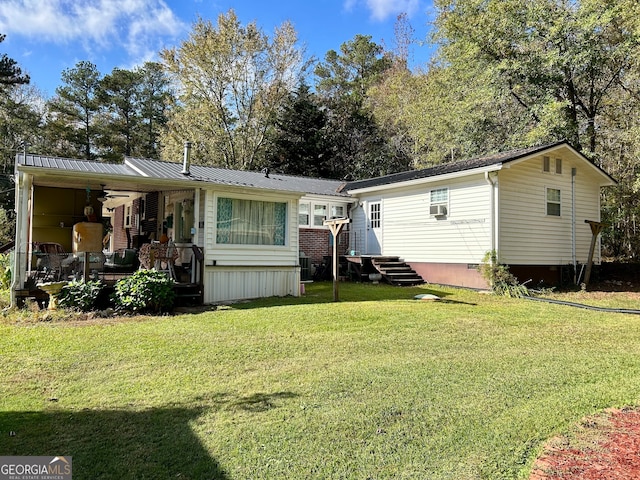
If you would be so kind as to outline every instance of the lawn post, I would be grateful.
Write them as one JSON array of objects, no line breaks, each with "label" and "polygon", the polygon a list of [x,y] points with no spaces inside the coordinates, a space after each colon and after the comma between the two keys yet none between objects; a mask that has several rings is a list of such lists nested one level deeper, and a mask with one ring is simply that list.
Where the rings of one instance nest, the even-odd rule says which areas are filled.
[{"label": "lawn post", "polygon": [[339,269],[339,261],[337,252],[338,238],[339,235],[345,225],[350,223],[352,219],[342,218],[334,219],[324,220],[322,224],[329,227],[333,237],[332,271],[333,273],[333,301],[335,302],[339,301],[338,287]]},{"label": "lawn post", "polygon": [[609,225],[604,223],[590,220],[585,220],[585,223],[588,223],[590,225],[592,236],[585,275],[584,282],[583,282],[586,287],[589,283],[593,262],[593,256],[595,248],[596,240],[602,229]]}]

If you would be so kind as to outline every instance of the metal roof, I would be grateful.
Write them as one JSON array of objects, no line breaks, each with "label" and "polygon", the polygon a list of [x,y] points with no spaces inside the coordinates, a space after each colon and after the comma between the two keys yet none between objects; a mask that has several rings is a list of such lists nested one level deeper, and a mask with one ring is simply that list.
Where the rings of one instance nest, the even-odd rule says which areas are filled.
[{"label": "metal roof", "polygon": [[[190,175],[182,174],[182,164],[148,159],[126,157],[124,163],[119,164],[27,154],[25,159],[21,153],[16,158],[16,167],[22,167],[43,169],[57,176],[63,175],[69,180],[74,173],[83,174],[76,179],[76,183],[84,184],[88,176],[96,175],[95,182],[103,183],[104,177],[109,177],[110,188],[123,188],[126,183],[136,183],[135,188],[149,190],[149,181],[155,179],[186,184],[193,182],[239,187],[244,187],[295,193],[349,197],[348,191],[340,191],[343,181],[311,178],[273,173],[266,174],[261,172],[243,171],[196,165],[190,165]],[[114,186],[114,177],[119,178],[118,186]],[[137,183],[144,178],[145,186]],[[49,183],[54,183],[53,176]]]},{"label": "metal roof", "polygon": [[[436,176],[504,164],[518,160],[528,156],[565,145],[575,151],[566,141],[559,141],[554,143],[498,153],[457,162],[453,162],[434,166],[425,169],[409,171],[368,179],[349,182],[345,184],[344,189],[350,191],[379,186],[387,185]],[[615,180],[610,177],[606,172],[583,157],[591,165],[615,184]],[[582,156],[578,151],[578,155]]]},{"label": "metal roof", "polygon": [[44,168],[57,170],[110,175],[138,175],[135,171],[123,164],[106,163],[65,158],[27,154],[25,159],[23,154],[16,155],[16,164],[22,166]]},{"label": "metal roof", "polygon": [[348,197],[348,193],[344,191],[339,191],[344,182],[336,180],[319,179],[281,174],[269,172],[268,175],[263,172],[234,170],[215,167],[196,165],[190,166],[188,175],[182,174],[183,165],[178,163],[127,157],[124,163],[139,171],[145,176],[170,180],[189,180],[221,185],[256,188],[269,190],[286,191],[309,194],[341,196]]}]

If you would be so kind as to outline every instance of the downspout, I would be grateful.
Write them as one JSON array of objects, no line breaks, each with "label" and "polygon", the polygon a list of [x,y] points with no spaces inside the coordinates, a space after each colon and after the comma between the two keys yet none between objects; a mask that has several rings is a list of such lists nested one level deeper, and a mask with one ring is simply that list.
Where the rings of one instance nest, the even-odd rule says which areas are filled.
[{"label": "downspout", "polygon": [[[199,231],[200,204],[200,188],[196,188],[194,192],[194,222],[193,229],[192,242],[194,245],[198,245]],[[196,263],[197,261],[194,255],[192,255],[191,280],[192,284],[196,282]]]},{"label": "downspout", "polygon": [[497,253],[498,243],[498,228],[497,211],[496,213],[497,205],[497,189],[498,183],[497,174],[493,179],[489,172],[485,172],[485,179],[487,183],[491,186],[490,205],[491,213],[491,246],[490,250]]},{"label": "downspout", "polygon": [[576,213],[575,190],[575,179],[577,170],[574,166],[571,170],[571,185],[572,207],[571,229],[572,241],[572,253],[573,275],[573,283],[577,285],[577,269],[576,246]]}]

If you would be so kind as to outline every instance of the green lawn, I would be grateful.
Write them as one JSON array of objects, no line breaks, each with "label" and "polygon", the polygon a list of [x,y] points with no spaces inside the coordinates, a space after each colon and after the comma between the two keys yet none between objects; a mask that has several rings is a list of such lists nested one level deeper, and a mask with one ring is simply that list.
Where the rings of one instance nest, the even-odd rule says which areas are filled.
[{"label": "green lawn", "polygon": [[[232,479],[511,479],[524,478],[545,439],[570,430],[582,417],[612,406],[637,405],[640,398],[640,316],[604,313],[433,286],[406,289],[377,285],[341,284],[341,303],[331,303],[331,283],[310,285],[302,299],[269,299],[198,314],[84,322],[15,323],[15,317],[6,318],[0,326],[0,455],[72,455],[75,479],[209,478]],[[439,303],[412,300],[416,293],[435,293],[444,299]]]}]

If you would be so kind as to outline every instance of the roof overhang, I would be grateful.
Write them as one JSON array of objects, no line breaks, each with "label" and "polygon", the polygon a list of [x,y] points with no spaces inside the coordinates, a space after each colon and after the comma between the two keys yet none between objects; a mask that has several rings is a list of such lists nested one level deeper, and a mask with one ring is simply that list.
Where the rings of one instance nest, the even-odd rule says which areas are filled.
[{"label": "roof overhang", "polygon": [[149,192],[161,190],[194,189],[198,188],[219,190],[239,193],[246,192],[262,192],[272,195],[279,195],[294,198],[301,198],[305,193],[293,191],[264,188],[253,186],[239,186],[220,183],[213,183],[186,177],[182,179],[166,179],[147,176],[136,172],[129,175],[117,175],[91,172],[73,171],[37,166],[16,165],[17,171],[32,175],[34,186],[41,186],[63,188],[84,189],[88,187],[94,190],[102,189],[103,184],[106,190],[113,190],[123,192]]},{"label": "roof overhang", "polygon": [[494,165],[444,174],[420,178],[407,181],[374,186],[359,189],[349,190],[349,193],[353,195],[358,195],[371,193],[383,190],[392,190],[444,181],[475,175],[483,175],[489,172],[497,171],[503,168],[503,164],[494,164]]}]

